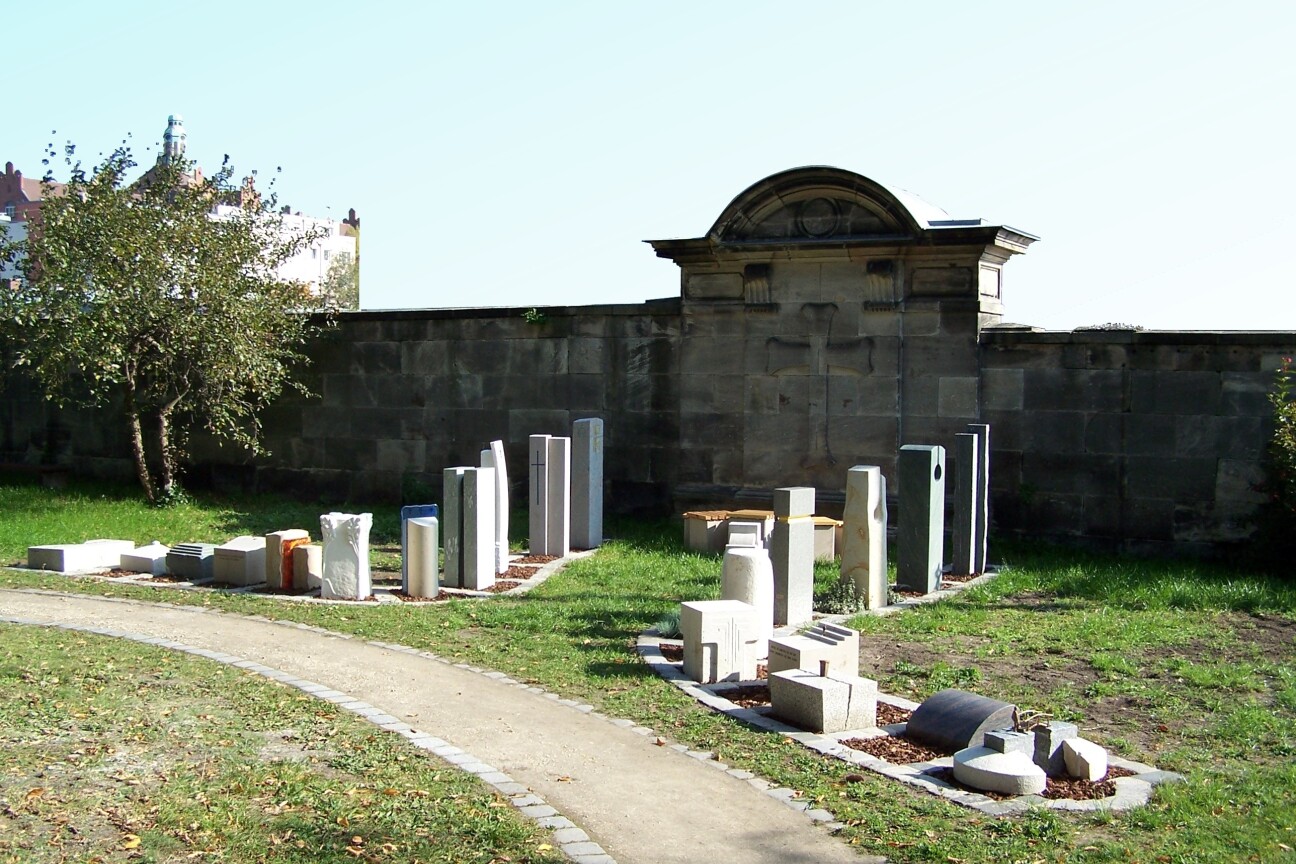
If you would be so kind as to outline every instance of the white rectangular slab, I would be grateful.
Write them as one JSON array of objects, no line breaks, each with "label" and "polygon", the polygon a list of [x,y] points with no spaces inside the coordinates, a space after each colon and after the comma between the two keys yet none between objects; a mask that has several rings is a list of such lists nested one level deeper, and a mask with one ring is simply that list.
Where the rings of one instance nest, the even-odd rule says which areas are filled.
[{"label": "white rectangular slab", "polygon": [[369,538],[372,522],[372,513],[350,514],[333,512],[321,516],[321,528],[323,539],[321,598],[329,599],[364,600],[372,594],[369,554]]},{"label": "white rectangular slab", "polygon": [[119,567],[124,571],[148,574],[154,576],[160,576],[167,572],[166,557],[169,551],[168,547],[156,541],[154,543],[136,548],[130,552],[121,554]]},{"label": "white rectangular slab", "polygon": [[601,546],[603,537],[603,498],[604,424],[601,418],[587,418],[574,421],[572,436],[571,525],[571,545],[578,549],[592,549]]},{"label": "white rectangular slab", "polygon": [[96,539],[77,544],[65,544],[34,546],[28,548],[28,567],[33,569],[50,570],[63,573],[110,569],[119,566],[121,555],[132,552],[136,548],[134,542],[128,540]]},{"label": "white rectangular slab", "polygon": [[213,554],[213,575],[216,581],[244,587],[262,584],[265,580],[266,574],[265,558],[266,552],[266,541],[264,537],[244,535],[216,547]]},{"label": "white rectangular slab", "polygon": [[571,457],[571,439],[564,437],[550,437],[547,442],[547,459],[546,554],[558,557],[565,557],[571,549],[571,513],[570,509]]}]

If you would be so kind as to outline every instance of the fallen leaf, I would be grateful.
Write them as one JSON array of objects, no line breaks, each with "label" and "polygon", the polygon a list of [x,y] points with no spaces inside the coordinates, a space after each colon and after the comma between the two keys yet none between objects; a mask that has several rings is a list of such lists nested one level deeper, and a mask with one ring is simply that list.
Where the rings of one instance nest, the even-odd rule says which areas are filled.
[{"label": "fallen leaf", "polygon": [[35,787],[27,792],[25,798],[29,801],[41,797],[47,792],[46,788],[42,787]]},{"label": "fallen leaf", "polygon": [[131,834],[126,834],[120,848],[126,850],[138,848],[141,844],[141,840],[137,835]]}]

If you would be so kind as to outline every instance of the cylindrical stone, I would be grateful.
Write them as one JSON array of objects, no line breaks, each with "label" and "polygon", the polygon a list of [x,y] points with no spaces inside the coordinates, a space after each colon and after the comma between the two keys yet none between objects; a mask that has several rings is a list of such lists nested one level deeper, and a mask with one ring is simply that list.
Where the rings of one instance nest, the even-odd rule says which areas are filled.
[{"label": "cylindrical stone", "polygon": [[756,657],[761,658],[768,656],[768,643],[773,634],[774,600],[774,575],[769,555],[761,548],[731,547],[726,550],[722,567],[721,599],[741,601],[750,605],[755,609],[756,629]]},{"label": "cylindrical stone", "polygon": [[409,519],[407,525],[408,540],[406,566],[408,577],[407,591],[409,596],[435,598],[439,592],[439,566],[438,562],[439,542],[439,521],[435,516]]},{"label": "cylindrical stone", "polygon": [[913,712],[906,728],[906,736],[920,743],[951,753],[970,747],[984,746],[985,732],[1012,728],[1015,705],[957,689],[946,689],[932,695]]}]

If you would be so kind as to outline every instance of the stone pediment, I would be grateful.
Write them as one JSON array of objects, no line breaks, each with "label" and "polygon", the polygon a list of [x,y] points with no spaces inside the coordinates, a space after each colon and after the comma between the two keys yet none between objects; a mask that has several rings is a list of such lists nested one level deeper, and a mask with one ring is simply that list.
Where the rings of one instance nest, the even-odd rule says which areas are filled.
[{"label": "stone pediment", "polygon": [[810,167],[786,171],[761,180],[737,196],[722,213],[708,233],[708,240],[721,243],[770,242],[780,243],[859,239],[914,237],[926,227],[894,193],[877,183],[852,172],[826,167]]}]

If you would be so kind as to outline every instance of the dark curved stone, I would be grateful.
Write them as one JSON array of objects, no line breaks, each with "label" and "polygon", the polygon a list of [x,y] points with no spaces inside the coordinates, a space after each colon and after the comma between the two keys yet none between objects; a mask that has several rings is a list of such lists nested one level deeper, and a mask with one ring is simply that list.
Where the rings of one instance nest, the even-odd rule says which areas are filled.
[{"label": "dark curved stone", "polygon": [[970,747],[983,746],[986,732],[1012,727],[1015,705],[957,689],[946,689],[926,699],[911,715],[906,730],[906,736],[920,743],[948,752],[954,752]]}]

